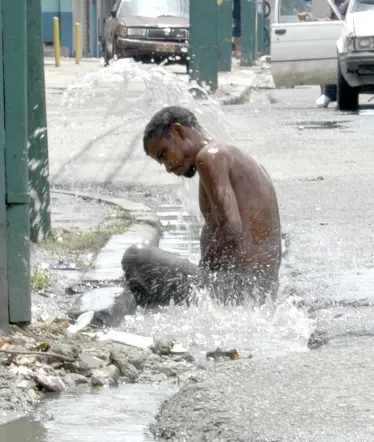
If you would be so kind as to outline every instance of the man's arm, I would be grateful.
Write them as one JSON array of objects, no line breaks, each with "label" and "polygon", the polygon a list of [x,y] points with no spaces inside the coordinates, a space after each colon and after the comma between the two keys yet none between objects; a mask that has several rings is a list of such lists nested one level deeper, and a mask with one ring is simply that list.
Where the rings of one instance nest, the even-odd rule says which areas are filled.
[{"label": "man's arm", "polygon": [[198,156],[196,164],[200,179],[200,183],[203,188],[209,202],[211,213],[210,215],[216,227],[216,232],[209,232],[210,242],[202,257],[202,263],[214,261],[217,252],[221,254],[224,249],[232,248],[237,246],[237,242],[242,232],[242,224],[236,197],[230,182],[228,159],[224,151],[215,149],[215,152],[209,152],[209,148],[201,152]]}]

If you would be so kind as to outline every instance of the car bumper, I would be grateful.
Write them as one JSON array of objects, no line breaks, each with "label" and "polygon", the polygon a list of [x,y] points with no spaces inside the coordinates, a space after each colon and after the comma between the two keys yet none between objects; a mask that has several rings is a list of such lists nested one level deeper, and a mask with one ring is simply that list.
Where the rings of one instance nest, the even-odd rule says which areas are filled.
[{"label": "car bumper", "polygon": [[162,41],[146,40],[124,38],[118,37],[116,41],[117,43],[117,49],[118,55],[123,57],[144,56],[158,56],[163,57],[178,56],[182,58],[186,58],[188,51],[188,44],[186,43]]},{"label": "car bumper", "polygon": [[353,87],[367,85],[374,85],[374,51],[372,52],[364,52],[350,53],[340,56],[340,63],[343,74],[347,81],[349,85]]}]

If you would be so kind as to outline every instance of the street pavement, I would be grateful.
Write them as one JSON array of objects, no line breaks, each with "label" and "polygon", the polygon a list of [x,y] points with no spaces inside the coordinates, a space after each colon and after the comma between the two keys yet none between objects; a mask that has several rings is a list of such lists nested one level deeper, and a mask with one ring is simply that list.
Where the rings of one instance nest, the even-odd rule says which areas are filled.
[{"label": "street pavement", "polygon": [[200,380],[187,386],[162,409],[156,429],[162,440],[187,441],[310,441],[327,442],[374,441],[373,378],[370,373],[373,361],[374,328],[373,289],[374,285],[373,250],[374,236],[372,227],[374,195],[372,174],[374,155],[372,148],[374,111],[368,100],[372,97],[363,97],[359,114],[343,114],[333,108],[318,110],[314,104],[320,88],[301,87],[287,90],[259,90],[252,93],[250,104],[224,108],[238,146],[245,152],[254,156],[266,167],[275,182],[280,205],[283,232],[287,238],[287,251],[282,272],[282,283],[297,295],[315,320],[324,342],[321,348],[300,353],[290,353],[280,356],[257,356],[252,359],[218,364]]},{"label": "street pavement", "polygon": [[[282,271],[282,286],[298,296],[300,302],[315,320],[317,328],[325,333],[326,343],[319,349],[217,364],[199,381],[186,387],[162,409],[157,428],[165,440],[186,441],[373,441],[374,415],[372,405],[373,378],[372,374],[374,322],[373,298],[374,274],[372,253],[374,238],[372,223],[374,202],[373,163],[374,110],[369,96],[363,97],[359,114],[340,113],[332,106],[328,109],[317,109],[314,104],[319,92],[319,87],[302,87],[281,90],[261,89],[261,81],[256,81],[257,90],[252,91],[249,102],[240,105],[223,107],[213,101],[192,102],[186,93],[186,83],[177,76],[134,66],[123,66],[121,80],[93,77],[95,81],[86,81],[68,95],[67,104],[57,108],[57,97],[48,86],[52,80],[47,78],[49,136],[52,183],[58,186],[89,189],[106,194],[146,199],[151,195],[180,195],[181,180],[167,173],[144,155],[141,144],[142,128],[153,112],[165,104],[189,105],[213,134],[230,140],[246,153],[252,155],[266,167],[274,180],[280,204],[282,230],[286,238],[287,250]],[[145,86],[139,95],[133,82],[140,76]],[[246,71],[245,75],[256,77],[255,73]]]}]

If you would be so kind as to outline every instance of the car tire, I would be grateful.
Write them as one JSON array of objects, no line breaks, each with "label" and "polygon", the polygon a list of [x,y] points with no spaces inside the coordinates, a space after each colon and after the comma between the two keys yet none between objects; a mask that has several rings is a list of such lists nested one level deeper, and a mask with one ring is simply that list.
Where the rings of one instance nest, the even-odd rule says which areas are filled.
[{"label": "car tire", "polygon": [[359,88],[350,86],[345,79],[342,73],[339,61],[338,59],[337,86],[337,101],[338,109],[342,111],[357,111],[359,104]]}]

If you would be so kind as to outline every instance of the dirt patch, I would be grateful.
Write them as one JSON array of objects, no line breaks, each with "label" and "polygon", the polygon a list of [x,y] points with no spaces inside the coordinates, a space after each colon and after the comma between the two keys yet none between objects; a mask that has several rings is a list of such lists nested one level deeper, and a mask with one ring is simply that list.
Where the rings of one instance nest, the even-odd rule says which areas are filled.
[{"label": "dirt patch", "polygon": [[82,267],[88,266],[87,259],[81,263],[83,255],[93,258],[104,246],[112,236],[125,233],[128,229],[132,222],[131,216],[125,210],[116,209],[114,212],[95,228],[90,228],[85,230],[60,228],[53,231],[53,235],[51,239],[46,239],[39,246],[56,257],[66,256],[78,263]]}]

